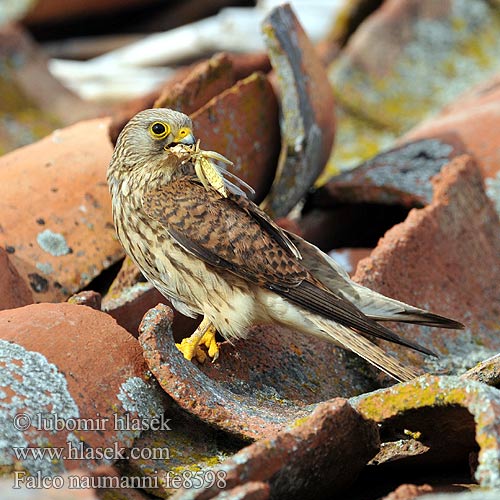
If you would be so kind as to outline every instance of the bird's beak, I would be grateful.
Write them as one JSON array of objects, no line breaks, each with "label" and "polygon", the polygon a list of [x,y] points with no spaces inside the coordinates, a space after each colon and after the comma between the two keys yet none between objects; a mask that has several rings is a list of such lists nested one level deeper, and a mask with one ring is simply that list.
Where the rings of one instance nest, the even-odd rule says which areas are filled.
[{"label": "bird's beak", "polygon": [[176,137],[175,137],[173,142],[175,143],[182,144],[190,146],[196,144],[196,140],[190,128],[184,128],[179,131],[179,132]]}]

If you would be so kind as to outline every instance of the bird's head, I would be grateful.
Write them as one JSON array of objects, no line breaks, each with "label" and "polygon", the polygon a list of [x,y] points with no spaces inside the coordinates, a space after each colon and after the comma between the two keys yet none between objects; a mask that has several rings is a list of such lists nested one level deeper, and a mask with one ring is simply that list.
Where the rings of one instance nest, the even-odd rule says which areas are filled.
[{"label": "bird's head", "polygon": [[172,169],[178,166],[179,161],[175,155],[170,154],[170,149],[177,144],[193,145],[196,141],[192,131],[192,121],[187,115],[170,109],[161,108],[143,110],[135,115],[127,124],[119,135],[109,170],[115,170],[125,174],[140,171],[144,174],[155,171]]}]

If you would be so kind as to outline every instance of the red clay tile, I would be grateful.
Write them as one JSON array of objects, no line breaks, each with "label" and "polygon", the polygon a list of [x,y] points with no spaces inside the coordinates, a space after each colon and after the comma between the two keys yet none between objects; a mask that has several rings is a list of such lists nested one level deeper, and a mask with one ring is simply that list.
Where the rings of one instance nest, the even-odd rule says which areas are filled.
[{"label": "red clay tile", "polygon": [[[245,483],[259,481],[269,482],[271,497],[292,499],[311,498],[337,498],[355,479],[357,475],[379,448],[379,439],[377,427],[373,422],[363,419],[345,400],[337,399],[320,404],[308,417],[298,420],[279,433],[260,440],[237,453],[220,466],[219,470],[227,472],[225,488],[232,488]],[[191,493],[190,498],[194,500],[198,499],[223,498],[215,495],[222,490],[216,486],[207,490]],[[185,498],[179,493],[178,499]]]},{"label": "red clay tile", "polygon": [[31,477],[25,477],[23,471],[16,472],[17,475],[7,479],[0,479],[0,495],[2,499],[11,500],[99,500],[96,491],[92,488],[84,486],[84,482],[89,475],[88,471],[75,470],[68,474],[58,474],[53,477],[47,476],[43,478],[35,476]]},{"label": "red clay tile", "polygon": [[[139,326],[146,312],[160,303],[170,306],[172,304],[151,284],[146,282],[139,270],[130,259],[126,257],[120,270],[103,300],[101,309],[116,319],[117,323],[137,338],[139,334]],[[174,310],[173,330],[175,341],[179,342],[185,337],[189,336],[195,330],[201,319],[194,319],[186,317]]]},{"label": "red clay tile", "polygon": [[141,6],[154,3],[154,0],[108,0],[104,1],[98,0],[87,0],[85,4],[81,4],[78,2],[70,2],[69,4],[63,0],[41,0],[36,2],[28,14],[24,19],[25,23],[32,24],[49,22],[55,22],[65,20],[73,20],[80,17],[86,20],[89,15],[94,15],[117,12],[130,7]]},{"label": "red clay tile", "polygon": [[101,311],[101,307],[102,299],[101,295],[97,292],[93,291],[83,291],[72,296],[68,299],[68,303],[79,305],[84,305],[96,310]]},{"label": "red clay tile", "polygon": [[313,339],[278,326],[256,326],[248,333],[248,339],[222,343],[220,358],[214,363],[205,362],[201,365],[186,360],[175,346],[172,332],[173,312],[169,307],[160,304],[146,314],[140,327],[141,334],[139,338],[147,363],[162,387],[181,407],[214,426],[236,437],[253,440],[263,438],[281,429],[291,420],[308,415],[313,405],[334,397],[360,394],[377,387],[367,373],[366,364],[355,355],[324,341]]},{"label": "red clay tile", "polygon": [[235,499],[242,500],[267,500],[270,496],[270,488],[268,483],[257,481],[252,481],[231,489],[222,491],[213,498],[213,500],[231,500]]},{"label": "red clay tile", "polygon": [[381,500],[411,500],[430,493],[434,492],[434,490],[431,486],[427,484],[421,485],[407,484],[403,484],[394,491],[387,495]]},{"label": "red clay tile", "polygon": [[465,155],[453,159],[433,180],[434,194],[432,203],[421,209],[412,209],[406,220],[390,229],[380,241],[370,257],[360,262],[354,279],[366,286],[403,301],[461,321],[465,324],[465,331],[443,330],[423,327],[398,325],[394,328],[407,338],[428,347],[439,354],[440,358],[424,357],[407,349],[384,343],[384,347],[404,362],[431,371],[461,373],[478,362],[498,352],[500,345],[497,305],[500,299],[500,223],[493,207],[484,191],[481,175],[477,166],[471,158]]},{"label": "red clay tile", "polygon": [[[152,285],[148,283],[137,283],[137,284],[122,291],[119,296],[112,298],[107,298],[103,304],[103,310],[116,319],[117,323],[131,333],[133,336],[138,337],[139,333],[139,326],[144,316],[151,308],[155,307],[159,304],[171,305],[169,301]],[[202,318],[195,319],[184,316],[178,312],[174,310],[173,327],[173,333],[175,341],[179,342],[184,338],[189,336],[194,331]]]},{"label": "red clay tile", "polygon": [[21,276],[31,287],[35,301],[62,301],[85,286],[105,269],[122,257],[123,252],[116,238],[111,213],[111,205],[105,175],[112,151],[108,136],[109,119],[97,119],[79,123],[75,125],[55,132],[46,138],[32,145],[19,149],[0,158],[0,245],[14,249],[10,259]]},{"label": "red clay tile", "polygon": [[274,218],[286,216],[307,192],[324,168],[331,152],[335,131],[334,106],[333,92],[324,66],[312,43],[308,38],[290,6],[286,4],[275,8],[263,22],[262,29],[268,49],[270,59],[276,74],[280,96],[282,120],[282,150],[276,175],[271,191],[264,202],[264,208]]},{"label": "red clay tile", "polygon": [[153,107],[173,107],[188,114],[192,113],[205,104],[213,97],[230,87],[237,81],[247,77],[255,71],[269,72],[270,64],[267,55],[262,53],[252,54],[234,54],[218,53],[209,59],[189,66],[180,67],[168,81],[158,90],[138,99],[132,101],[121,108],[113,117],[110,129],[110,136],[114,145],[120,132],[127,122],[139,111]]},{"label": "red clay tile", "polygon": [[271,86],[264,74],[256,73],[234,84],[191,115],[194,123],[194,133],[201,142],[201,149],[216,151],[235,163],[231,170],[254,188],[256,192],[256,201],[260,200],[267,192],[274,176],[278,156],[281,145],[279,137],[278,104]]},{"label": "red clay tile", "polygon": [[228,56],[232,62],[236,80],[240,80],[249,76],[253,73],[259,71],[259,72],[268,73],[272,69],[268,54],[265,52],[258,52],[254,53],[230,53]]},{"label": "red clay tile", "polygon": [[479,363],[461,376],[463,378],[469,380],[473,380],[487,384],[495,387],[500,388],[500,353]]},{"label": "red clay tile", "polygon": [[355,168],[335,176],[311,196],[307,202],[310,207],[325,209],[331,209],[343,203],[374,203],[386,205],[398,205],[410,207],[419,207],[430,203],[432,199],[432,189],[431,178],[440,172],[443,166],[456,156],[466,153],[466,148],[455,134],[447,133],[424,139],[409,140],[401,145],[379,154]]},{"label": "red clay tile", "polygon": [[2,391],[6,393],[0,408],[3,421],[12,423],[0,429],[8,444],[7,458],[15,463],[12,447],[41,446],[62,447],[68,459],[20,459],[23,468],[34,474],[39,471],[43,476],[81,467],[88,469],[101,462],[91,456],[83,457],[82,449],[114,448],[105,463],[111,463],[120,458],[120,449],[130,447],[140,432],[122,419],[128,414],[132,422],[136,419],[148,419],[163,412],[163,396],[148,379],[148,372],[138,342],[108,315],[84,306],[63,303],[59,304],[38,304],[0,312]]},{"label": "red clay tile", "polygon": [[34,303],[32,292],[27,284],[10,261],[8,252],[0,247],[0,310],[15,308]]},{"label": "red clay tile", "polygon": [[149,487],[143,487],[147,492],[156,497],[167,498],[174,494],[182,487],[191,485],[193,489],[204,489],[210,486],[210,482],[223,481],[225,474],[218,470],[221,463],[228,457],[240,450],[245,444],[238,440],[233,440],[228,436],[179,408],[168,407],[169,429],[167,433],[163,430],[144,431],[134,442],[134,447],[145,452],[141,454],[137,454],[121,465],[120,469],[122,474],[127,477],[139,477],[145,475],[151,480]]},{"label": "red clay tile", "polygon": [[[444,467],[448,464],[457,467],[468,463],[469,455],[479,446],[479,464],[475,473],[475,478],[480,485],[486,488],[498,488],[500,484],[498,473],[499,468],[500,432],[500,398],[496,389],[474,381],[469,381],[456,377],[441,377],[426,375],[405,384],[401,384],[350,400],[351,404],[366,418],[379,424],[381,435],[388,441],[406,440],[413,435],[417,441],[423,444],[429,449],[424,454],[397,457],[401,467],[405,460],[415,470],[422,465],[429,467]],[[383,463],[378,461],[380,469],[382,474]]]},{"label": "red clay tile", "polygon": [[418,125],[404,136],[400,142],[437,137],[447,134],[455,134],[462,142],[467,151],[476,159],[484,177],[492,180],[496,179],[497,188],[493,196],[500,207],[500,139],[497,131],[500,126],[500,74],[470,90],[459,97],[447,107],[438,115]]},{"label": "red clay tile", "polygon": [[338,100],[350,110],[383,127],[400,132],[405,131],[449,103],[469,87],[482,81],[499,68],[498,51],[500,47],[497,33],[500,26],[500,13],[490,2],[462,2],[456,1],[436,2],[432,0],[387,0],[376,11],[363,22],[352,36],[338,59],[334,61],[330,75]]}]

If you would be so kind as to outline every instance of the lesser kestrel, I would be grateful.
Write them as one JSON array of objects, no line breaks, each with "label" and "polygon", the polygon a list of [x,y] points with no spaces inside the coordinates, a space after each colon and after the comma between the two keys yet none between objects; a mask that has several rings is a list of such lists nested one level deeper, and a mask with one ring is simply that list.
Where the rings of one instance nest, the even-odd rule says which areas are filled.
[{"label": "lesser kestrel", "polygon": [[131,119],[120,134],[108,171],[108,181],[112,198],[113,214],[118,236],[126,252],[149,280],[182,313],[191,317],[202,313],[204,318],[197,330],[181,347],[186,357],[190,358],[201,341],[208,343],[210,355],[216,356],[218,351],[214,337],[215,329],[226,339],[243,338],[253,324],[278,323],[305,335],[309,335],[333,342],[356,353],[397,380],[407,380],[416,376],[412,369],[404,366],[370,339],[375,337],[397,343],[431,355],[429,350],[401,337],[379,322],[398,321],[445,328],[463,328],[460,323],[389,298],[353,282],[342,268],[320,250],[299,237],[280,228],[240,190],[211,185],[208,179],[197,177],[194,164],[181,151],[196,144],[190,118],[181,113],[166,109],[149,109],[141,112]]}]

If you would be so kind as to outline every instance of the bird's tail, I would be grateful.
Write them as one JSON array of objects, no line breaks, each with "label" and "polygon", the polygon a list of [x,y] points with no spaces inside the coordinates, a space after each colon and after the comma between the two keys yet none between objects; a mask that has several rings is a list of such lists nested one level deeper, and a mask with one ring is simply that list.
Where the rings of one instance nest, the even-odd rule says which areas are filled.
[{"label": "bird's tail", "polygon": [[372,315],[368,314],[368,316],[377,321],[394,321],[440,328],[451,329],[463,329],[464,325],[457,321],[439,315],[415,308],[414,309],[406,308],[408,309],[402,312],[397,312],[391,315]]},{"label": "bird's tail", "polygon": [[347,299],[353,301],[364,314],[374,320],[379,321],[392,321],[422,325],[433,327],[451,329],[463,329],[464,325],[459,322],[440,315],[435,314],[383,295],[375,291],[354,282],[350,281],[352,288],[351,296],[348,289],[344,290]]},{"label": "bird's tail", "polygon": [[328,337],[331,341],[352,351],[382,371],[401,382],[408,381],[413,379],[419,375],[409,368],[404,366],[394,358],[386,353],[377,345],[359,333],[344,326],[321,317],[313,313],[305,312],[307,318]]}]

